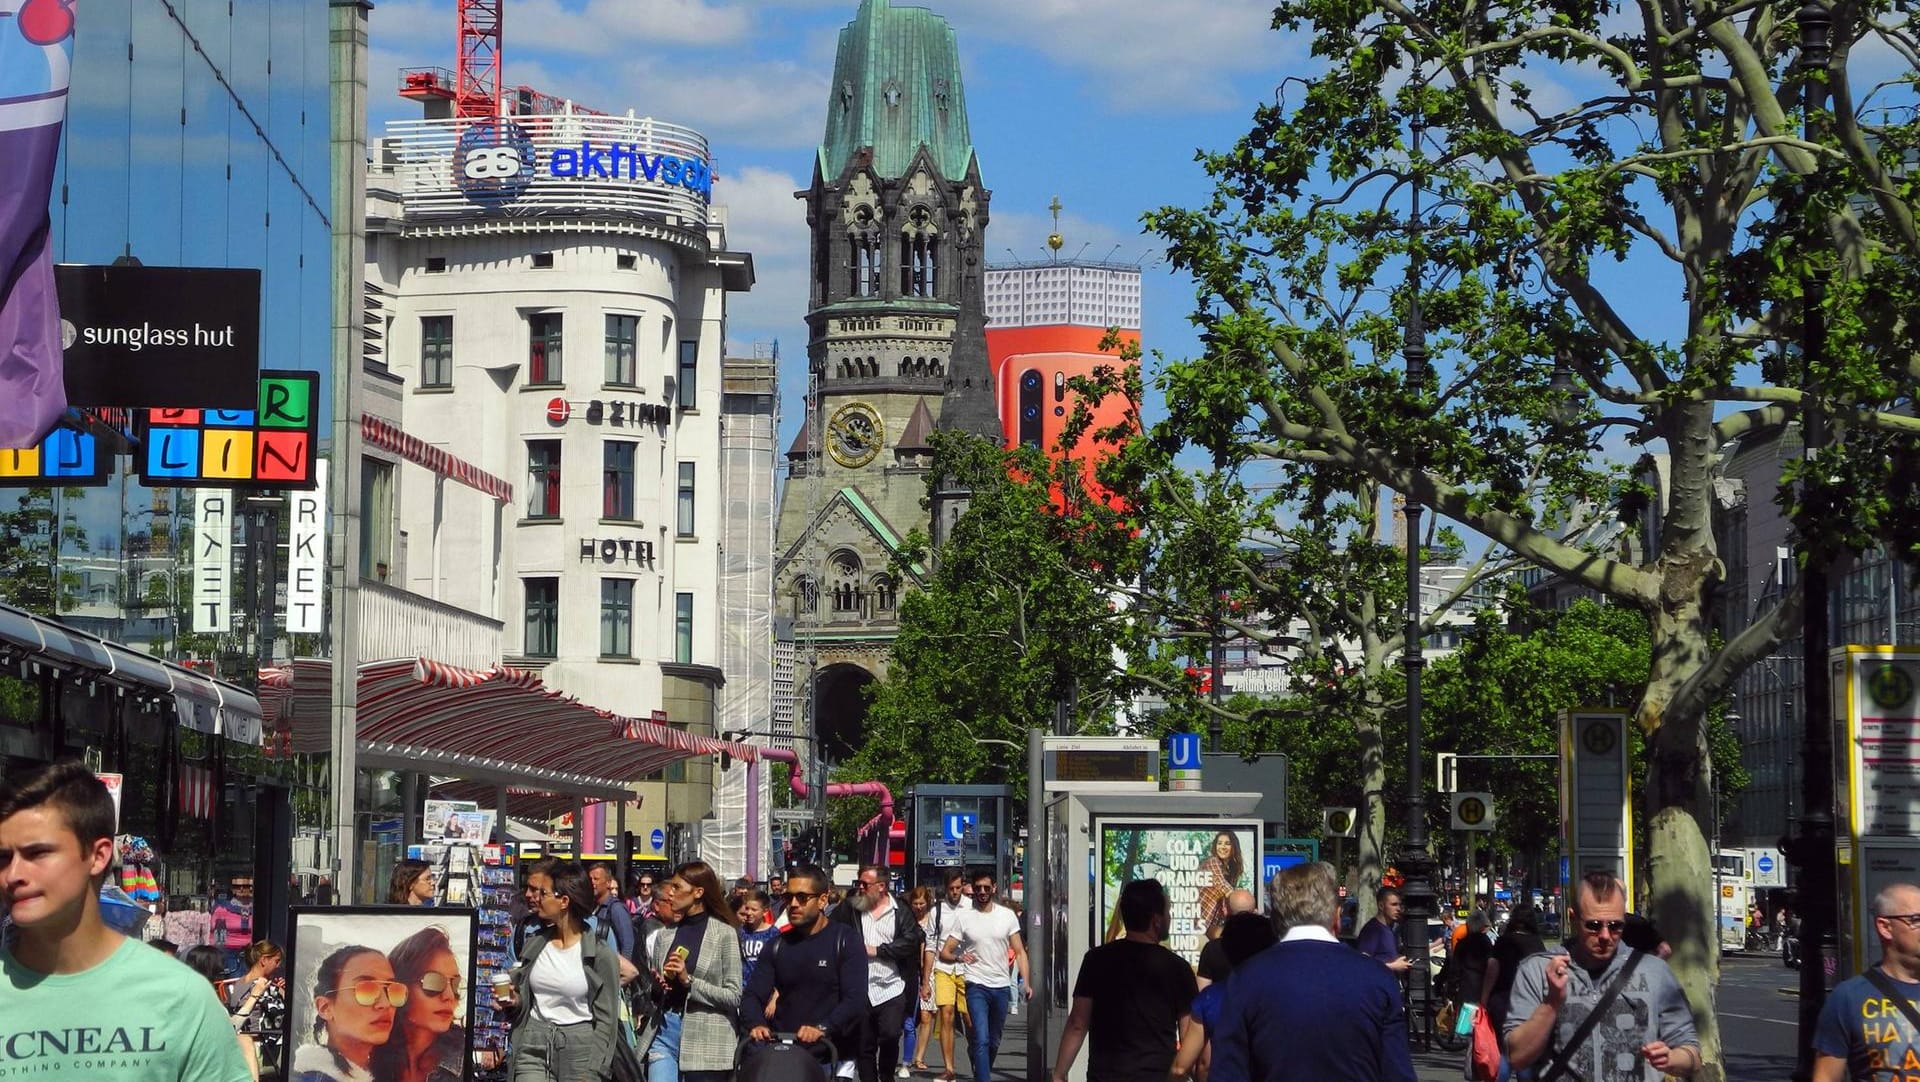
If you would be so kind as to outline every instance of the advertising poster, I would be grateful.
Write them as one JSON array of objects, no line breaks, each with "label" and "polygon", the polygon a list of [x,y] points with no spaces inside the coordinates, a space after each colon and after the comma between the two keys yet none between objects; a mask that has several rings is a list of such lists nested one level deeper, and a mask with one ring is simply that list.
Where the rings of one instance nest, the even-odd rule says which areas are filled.
[{"label": "advertising poster", "polygon": [[476,911],[471,909],[386,907],[315,908],[296,907],[291,910],[292,938],[289,963],[286,1047],[292,1050],[290,1077],[313,1071],[325,1078],[401,1077],[419,1049],[436,1049],[435,1078],[472,1079],[467,1035],[474,1021]]},{"label": "advertising poster", "polygon": [[466,832],[471,828],[472,819],[462,819],[462,814],[471,815],[479,811],[477,803],[472,801],[425,800],[424,805],[421,836],[425,841],[456,840],[472,840],[476,842],[485,840],[484,836],[476,838]]},{"label": "advertising poster", "polygon": [[1157,878],[1168,892],[1172,918],[1168,947],[1194,965],[1211,929],[1226,917],[1226,897],[1233,889],[1248,889],[1260,897],[1261,823],[1249,820],[1101,820],[1096,821],[1100,927],[1099,942],[1111,941],[1125,934],[1117,908],[1121,887],[1131,879]]}]

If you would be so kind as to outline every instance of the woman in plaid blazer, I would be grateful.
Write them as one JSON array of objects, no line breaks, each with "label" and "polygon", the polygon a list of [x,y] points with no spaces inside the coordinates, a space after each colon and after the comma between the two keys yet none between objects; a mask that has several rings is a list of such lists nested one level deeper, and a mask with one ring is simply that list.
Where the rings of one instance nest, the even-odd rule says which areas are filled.
[{"label": "woman in plaid blazer", "polygon": [[737,919],[711,866],[694,860],[679,866],[660,888],[657,904],[671,907],[678,921],[656,938],[649,959],[654,985],[654,1005],[660,1024],[645,1056],[650,1082],[723,1082],[735,1066],[737,1035],[734,1024],[743,985]]}]

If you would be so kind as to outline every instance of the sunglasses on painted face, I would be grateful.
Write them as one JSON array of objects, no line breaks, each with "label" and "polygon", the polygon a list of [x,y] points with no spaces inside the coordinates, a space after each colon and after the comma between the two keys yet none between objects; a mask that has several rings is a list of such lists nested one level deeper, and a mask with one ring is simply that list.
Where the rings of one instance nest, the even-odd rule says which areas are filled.
[{"label": "sunglasses on painted face", "polygon": [[384,992],[387,1003],[394,1008],[404,1007],[409,997],[407,987],[398,982],[364,978],[350,984],[315,994],[336,996],[343,992],[351,992],[352,997],[361,1007],[375,1007]]},{"label": "sunglasses on painted face", "polygon": [[421,975],[415,982],[423,993],[432,996],[438,996],[450,992],[455,999],[460,998],[462,982],[459,976],[449,977],[437,972],[429,972]]}]

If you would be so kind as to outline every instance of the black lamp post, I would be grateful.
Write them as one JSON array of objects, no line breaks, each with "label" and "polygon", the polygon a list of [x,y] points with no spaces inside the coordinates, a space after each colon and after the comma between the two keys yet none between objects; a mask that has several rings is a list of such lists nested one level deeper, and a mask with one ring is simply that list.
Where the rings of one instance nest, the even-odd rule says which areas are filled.
[{"label": "black lamp post", "polygon": [[[1403,915],[1400,927],[1402,953],[1413,963],[1408,973],[1409,1028],[1424,1047],[1431,1037],[1429,944],[1428,919],[1433,912],[1432,863],[1428,850],[1423,770],[1421,677],[1424,665],[1423,644],[1421,523],[1422,508],[1414,492],[1404,494],[1407,590],[1403,656],[1408,724],[1407,755],[1407,840],[1398,864],[1404,880],[1401,891]],[[1422,195],[1423,180],[1416,165],[1409,220],[1410,237],[1409,292],[1403,349],[1408,396],[1419,396],[1428,379],[1428,355],[1420,288],[1424,271]],[[1416,72],[1414,110],[1411,127],[1410,158],[1419,154],[1424,131],[1423,84]],[[1421,468],[1416,447],[1408,466],[1410,473]]]},{"label": "black lamp post", "polygon": [[[1812,1037],[1826,997],[1825,961],[1835,929],[1837,899],[1830,677],[1827,661],[1830,627],[1827,545],[1818,538],[1825,502],[1824,486],[1809,476],[1802,479],[1800,537],[1806,556],[1801,582],[1803,614],[1802,643],[1804,702],[1801,765],[1802,810],[1797,834],[1785,848],[1798,871],[1798,898],[1801,916],[1799,1022],[1795,1080],[1812,1079]],[[1832,14],[1824,4],[1810,0],[1799,9],[1799,68],[1804,90],[1803,136],[1809,143],[1818,141],[1815,114],[1824,105]],[[1811,273],[1805,279],[1802,300],[1802,390],[1810,394],[1818,388],[1812,372],[1824,349],[1821,281]],[[1817,457],[1825,440],[1825,421],[1809,398],[1802,403],[1803,454],[1808,461]],[[1814,186],[1811,174],[1802,181],[1810,203]]]}]

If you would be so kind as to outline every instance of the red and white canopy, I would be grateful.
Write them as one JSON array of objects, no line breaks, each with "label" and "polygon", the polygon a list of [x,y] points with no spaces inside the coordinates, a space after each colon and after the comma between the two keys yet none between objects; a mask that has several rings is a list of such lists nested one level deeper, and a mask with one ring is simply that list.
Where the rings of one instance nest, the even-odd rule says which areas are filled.
[{"label": "red and white canopy", "polygon": [[[529,790],[562,793],[572,790],[622,788],[671,764],[697,755],[726,753],[749,762],[759,755],[754,746],[694,735],[667,725],[616,714],[544,686],[536,673],[500,667],[480,672],[428,660],[408,658],[365,663],[358,670],[357,736],[360,748],[386,759],[413,756],[426,773],[459,776],[462,762],[484,769],[488,777],[519,773]],[[289,667],[263,671],[259,695],[272,732],[287,731],[294,750],[324,753],[330,746],[329,692],[331,661],[299,658]]]}]

